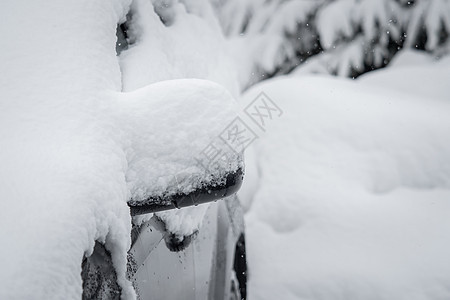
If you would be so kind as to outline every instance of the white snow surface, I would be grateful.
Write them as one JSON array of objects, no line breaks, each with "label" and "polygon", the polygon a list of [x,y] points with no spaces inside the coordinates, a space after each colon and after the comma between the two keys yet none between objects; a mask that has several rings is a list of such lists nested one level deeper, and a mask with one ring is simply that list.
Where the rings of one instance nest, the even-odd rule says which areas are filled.
[{"label": "white snow surface", "polygon": [[163,7],[159,10],[165,10],[165,14],[170,15],[171,22],[165,25],[161,21],[150,1],[142,0],[134,0],[132,8],[133,15],[129,24],[129,35],[134,42],[127,51],[123,52],[120,57],[120,63],[124,78],[123,87],[126,92],[158,81],[183,78],[199,78],[213,81],[225,86],[235,97],[240,92],[236,78],[237,74],[235,62],[231,57],[225,46],[225,40],[220,27],[212,9],[209,0],[181,1],[164,1],[154,0],[156,7]]},{"label": "white snow surface", "polygon": [[399,91],[406,91],[411,89],[411,93],[417,97],[421,97],[425,99],[440,99],[447,102],[450,101],[450,95],[448,81],[450,77],[450,56],[445,56],[441,58],[426,54],[422,51],[410,50],[404,50],[395,56],[391,62],[388,68],[378,70],[363,75],[357,80],[372,85],[376,85]]},{"label": "white snow surface", "polygon": [[[368,74],[355,81],[320,76],[286,77],[266,81],[250,89],[244,96],[244,101],[250,101],[263,90],[284,112],[283,116],[273,121],[252,149],[257,166],[249,167],[259,171],[253,173],[257,178],[246,177],[242,197],[248,211],[246,215],[250,299],[406,299],[450,299],[450,261],[447,256],[450,251],[450,114],[450,88],[447,83],[450,73],[450,62],[447,57],[433,63],[423,64],[423,57],[408,52],[391,67]],[[252,198],[248,198],[249,191],[254,191]]]},{"label": "white snow surface", "polygon": [[[167,179],[170,172],[197,172],[191,165],[195,158],[211,140],[215,138],[235,115],[235,100],[221,85],[198,79],[182,79],[156,83],[128,93],[120,93],[122,77],[115,50],[117,22],[124,19],[130,5],[129,1],[30,1],[15,0],[4,3],[0,15],[3,21],[2,32],[0,85],[2,96],[0,103],[0,235],[1,243],[0,299],[80,299],[82,291],[80,271],[83,254],[91,254],[96,240],[104,242],[111,252],[123,299],[133,299],[135,295],[130,283],[125,278],[127,251],[130,244],[131,219],[127,201],[165,190],[174,183]],[[196,181],[186,181],[176,187],[184,190],[192,188]]]},{"label": "white snow surface", "polygon": [[[188,193],[199,187],[204,183],[212,182],[216,179],[224,178],[227,173],[242,167],[242,159],[218,137],[237,114],[237,108],[235,100],[227,90],[217,84],[208,81],[196,79],[180,79],[155,83],[136,91],[120,95],[120,101],[116,109],[120,114],[117,123],[124,131],[120,139],[125,142],[125,151],[127,156],[128,168],[126,177],[131,195],[131,203],[136,204],[144,203],[149,196],[163,196],[167,194],[182,193]],[[227,160],[216,160],[213,168],[206,168],[210,162],[204,153],[211,143],[222,154],[226,153]]]}]

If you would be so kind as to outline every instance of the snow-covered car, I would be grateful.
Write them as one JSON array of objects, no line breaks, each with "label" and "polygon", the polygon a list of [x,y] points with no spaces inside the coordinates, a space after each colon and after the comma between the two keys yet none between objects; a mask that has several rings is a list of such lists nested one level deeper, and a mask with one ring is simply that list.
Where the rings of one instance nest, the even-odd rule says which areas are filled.
[{"label": "snow-covered car", "polygon": [[[136,82],[136,73],[116,56],[118,45],[115,28],[126,19],[131,1],[114,0],[84,1],[8,1],[4,3],[0,15],[6,23],[1,32],[8,43],[2,44],[2,71],[0,75],[2,98],[0,102],[0,195],[1,199],[0,224],[1,250],[0,299],[206,299],[245,298],[246,263],[242,212],[235,194],[241,185],[243,173],[242,154],[235,151],[220,136],[237,114],[236,101],[228,89],[212,81],[189,76],[150,81],[133,88],[124,88],[124,82]],[[211,147],[221,153],[219,159],[212,161],[205,153]],[[128,57],[135,61],[143,57],[130,50]]]}]

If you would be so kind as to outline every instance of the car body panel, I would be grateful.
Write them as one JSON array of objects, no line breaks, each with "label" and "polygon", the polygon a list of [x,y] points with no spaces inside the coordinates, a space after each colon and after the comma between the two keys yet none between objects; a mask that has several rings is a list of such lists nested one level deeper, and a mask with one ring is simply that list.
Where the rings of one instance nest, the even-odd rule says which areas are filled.
[{"label": "car body panel", "polygon": [[212,299],[217,300],[226,299],[230,288],[230,280],[233,267],[235,246],[240,235],[243,231],[242,213],[237,213],[239,209],[239,204],[236,196],[232,196],[209,205],[201,227],[191,243],[184,249],[178,252],[170,251],[166,244],[165,239],[170,233],[165,231],[164,224],[155,216],[140,226],[137,236],[129,252],[129,263],[133,265],[129,276],[138,295],[138,299]]}]

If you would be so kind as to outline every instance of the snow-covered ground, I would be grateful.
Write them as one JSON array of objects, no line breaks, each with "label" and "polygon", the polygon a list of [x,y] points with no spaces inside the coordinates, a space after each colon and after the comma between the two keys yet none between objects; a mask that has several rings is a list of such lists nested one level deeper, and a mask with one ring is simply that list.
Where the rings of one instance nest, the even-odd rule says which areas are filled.
[{"label": "snow-covered ground", "polygon": [[247,182],[241,194],[246,210],[249,272],[249,292],[251,300],[276,299],[397,299],[450,299],[450,259],[450,145],[450,58],[446,57],[436,62],[430,57],[406,51],[388,68],[367,74],[354,81],[321,76],[291,76],[266,81],[254,87],[244,95],[244,101],[249,102],[263,90],[285,113],[278,119],[272,120],[268,129],[249,151]]}]

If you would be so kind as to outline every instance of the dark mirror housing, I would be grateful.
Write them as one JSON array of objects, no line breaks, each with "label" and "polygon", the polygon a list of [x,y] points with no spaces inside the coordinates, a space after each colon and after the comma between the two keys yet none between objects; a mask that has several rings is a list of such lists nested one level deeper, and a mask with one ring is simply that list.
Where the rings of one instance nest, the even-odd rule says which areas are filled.
[{"label": "dark mirror housing", "polygon": [[235,171],[230,172],[223,178],[203,184],[200,187],[189,193],[179,193],[157,197],[150,197],[143,202],[128,202],[132,216],[156,212],[178,208],[193,206],[218,200],[235,194],[241,187],[243,179],[243,171],[241,167]]}]

